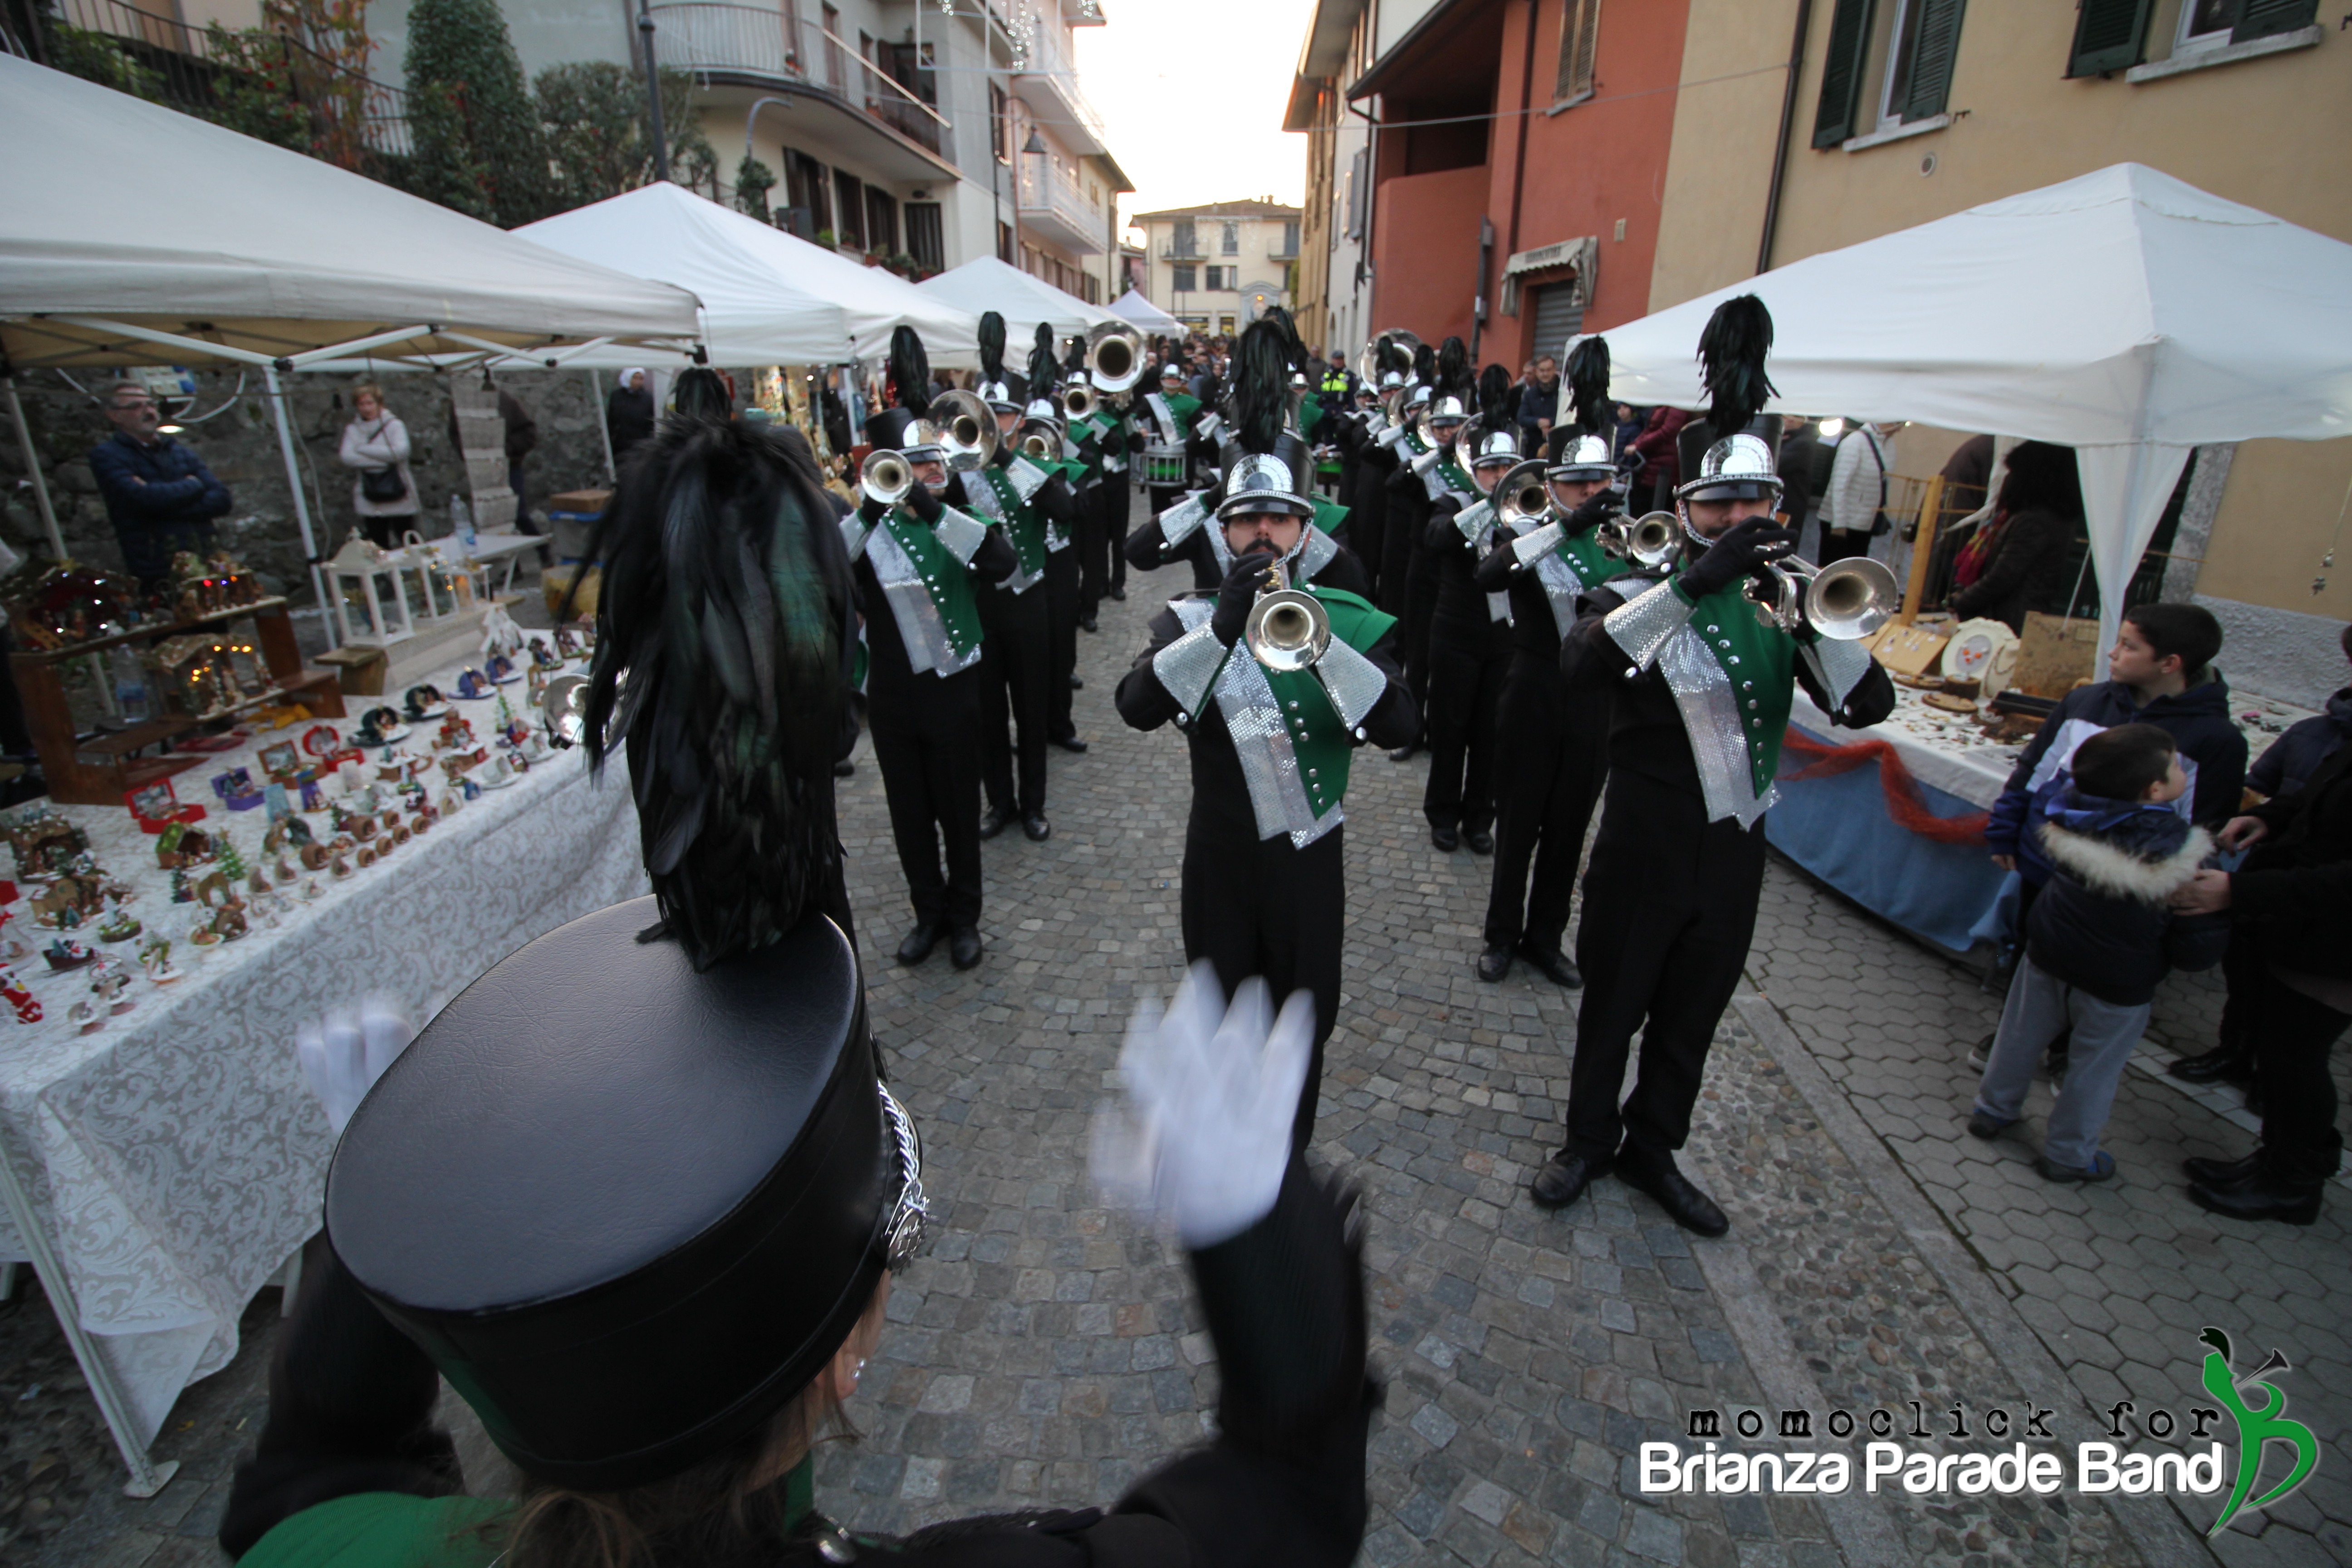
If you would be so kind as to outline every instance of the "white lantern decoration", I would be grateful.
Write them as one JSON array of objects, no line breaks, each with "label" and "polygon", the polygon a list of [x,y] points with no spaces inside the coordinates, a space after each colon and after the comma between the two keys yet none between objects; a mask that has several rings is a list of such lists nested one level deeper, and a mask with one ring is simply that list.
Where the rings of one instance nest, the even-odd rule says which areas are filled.
[{"label": "white lantern decoration", "polygon": [[388,647],[415,635],[407,588],[404,554],[383,552],[353,528],[341,549],[328,563],[331,596],[342,644]]}]

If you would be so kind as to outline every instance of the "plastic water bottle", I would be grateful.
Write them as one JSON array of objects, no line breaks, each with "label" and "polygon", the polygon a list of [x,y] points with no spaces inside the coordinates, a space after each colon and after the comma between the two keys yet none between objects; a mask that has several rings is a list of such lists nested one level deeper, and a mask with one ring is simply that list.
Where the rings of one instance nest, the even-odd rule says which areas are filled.
[{"label": "plastic water bottle", "polygon": [[462,496],[452,496],[450,502],[451,534],[462,550],[470,553],[478,547],[478,538],[467,503]]}]

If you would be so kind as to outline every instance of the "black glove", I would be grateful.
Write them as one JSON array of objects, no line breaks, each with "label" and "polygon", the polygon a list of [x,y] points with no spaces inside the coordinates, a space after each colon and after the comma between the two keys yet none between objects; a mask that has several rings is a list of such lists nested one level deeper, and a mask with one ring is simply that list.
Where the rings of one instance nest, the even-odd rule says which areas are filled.
[{"label": "black glove", "polygon": [[1769,562],[1788,555],[1798,539],[1795,531],[1780,526],[1770,515],[1745,519],[1732,527],[1681,574],[1685,593],[1695,600],[1719,591]]},{"label": "black glove", "polygon": [[1147,444],[1143,432],[1139,429],[1130,430],[1128,440],[1128,449],[1131,452],[1140,452]]},{"label": "black glove", "polygon": [[1000,439],[996,453],[992,461],[992,466],[1001,468],[1009,468],[1014,458],[1018,454],[1010,438]]},{"label": "black glove", "polygon": [[935,525],[942,516],[945,509],[940,498],[926,485],[919,481],[911,487],[905,502],[908,509],[917,519],[927,526]]},{"label": "black glove", "polygon": [[1242,639],[1250,612],[1266,581],[1266,573],[1277,556],[1269,549],[1252,549],[1239,557],[1229,570],[1219,591],[1216,609],[1211,624],[1213,633],[1221,643],[1230,647]]},{"label": "black glove", "polygon": [[1586,500],[1563,521],[1563,532],[1571,538],[1591,531],[1621,510],[1621,497],[1612,489],[1603,489]]},{"label": "black glove", "polygon": [[861,522],[869,528],[879,526],[890,509],[887,504],[869,496],[862,500],[857,509],[857,515]]}]

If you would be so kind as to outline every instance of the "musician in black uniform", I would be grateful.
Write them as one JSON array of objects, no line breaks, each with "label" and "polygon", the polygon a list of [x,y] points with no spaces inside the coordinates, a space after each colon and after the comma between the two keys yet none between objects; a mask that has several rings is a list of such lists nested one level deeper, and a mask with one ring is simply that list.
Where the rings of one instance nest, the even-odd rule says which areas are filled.
[{"label": "musician in black uniform", "polygon": [[[1705,1236],[1723,1235],[1729,1221],[1673,1160],[1686,1139],[1714,1030],[1738,984],[1750,945],[1766,857],[1762,816],[1778,796],[1773,782],[1795,685],[1845,727],[1873,725],[1893,710],[1893,685],[1859,644],[1821,637],[1808,620],[1793,633],[1762,624],[1742,586],[1793,550],[1794,534],[1777,524],[1776,417],[1752,434],[1748,424],[1770,391],[1762,365],[1771,327],[1760,300],[1744,295],[1719,307],[1700,343],[1713,405],[1700,441],[1716,429],[1739,432],[1687,453],[1676,495],[1683,550],[1664,572],[1625,575],[1589,592],[1561,652],[1562,672],[1572,687],[1607,686],[1614,699],[1602,818],[1588,873],[1576,959],[1586,978],[1571,1070],[1567,1146],[1535,1176],[1530,1193],[1540,1206],[1561,1207],[1611,1170],[1652,1195],[1679,1225]],[[1619,1108],[1633,1039],[1643,1037],[1634,1089]]]},{"label": "musician in black uniform", "polygon": [[1150,644],[1119,685],[1117,704],[1129,725],[1149,731],[1174,721],[1188,738],[1192,793],[1182,873],[1182,926],[1188,960],[1210,959],[1226,987],[1262,973],[1279,994],[1304,988],[1316,996],[1315,1063],[1297,1108],[1295,1142],[1302,1151],[1312,1135],[1324,1043],[1337,1020],[1345,907],[1340,805],[1355,746],[1392,744],[1411,734],[1412,709],[1393,657],[1392,620],[1355,595],[1315,584],[1306,591],[1328,626],[1328,643],[1300,668],[1269,669],[1246,644],[1245,630],[1275,564],[1294,562],[1310,537],[1309,459],[1305,444],[1281,422],[1286,369],[1278,331],[1262,321],[1246,330],[1235,356],[1236,440],[1214,523],[1234,562],[1218,590],[1178,598],[1151,621]]},{"label": "musician in black uniform", "polygon": [[1373,584],[1372,598],[1390,613],[1398,613],[1387,601],[1385,562],[1387,544],[1387,481],[1398,466],[1396,443],[1402,436],[1402,407],[1406,387],[1403,374],[1392,369],[1382,374],[1373,405],[1360,416],[1357,428],[1354,478],[1342,498],[1349,509],[1349,537]]},{"label": "musician in black uniform", "polygon": [[1511,655],[1509,595],[1480,590],[1473,575],[1495,532],[1491,491],[1498,478],[1519,462],[1517,428],[1503,416],[1499,400],[1509,381],[1500,366],[1489,366],[1482,394],[1488,410],[1467,426],[1454,454],[1434,471],[1451,483],[1467,452],[1469,491],[1449,490],[1433,501],[1424,542],[1437,586],[1430,633],[1430,681],[1423,722],[1432,761],[1423,805],[1434,847],[1448,853],[1466,843],[1474,854],[1492,854],[1496,784],[1497,711]]},{"label": "musician in black uniform", "polygon": [[[1050,744],[1073,753],[1086,753],[1089,743],[1078,736],[1075,726],[1073,693],[1084,685],[1075,672],[1081,586],[1078,542],[1088,514],[1087,475],[1065,431],[1059,474],[1069,500],[1066,515],[1057,519],[1049,514],[1045,585],[1049,652],[1047,741]],[[1064,410],[1055,397],[1059,376],[1053,354],[1053,334],[1049,324],[1039,322],[1028,364],[1026,417],[1064,428]]]},{"label": "musician in black uniform", "polygon": [[1462,340],[1449,337],[1435,360],[1436,380],[1425,409],[1431,438],[1425,442],[1417,423],[1398,448],[1402,464],[1388,482],[1387,567],[1397,571],[1403,587],[1402,647],[1407,677],[1421,715],[1422,726],[1414,740],[1392,755],[1392,761],[1408,761],[1426,742],[1429,731],[1431,626],[1438,594],[1436,559],[1428,549],[1430,510],[1439,498],[1453,493],[1467,503],[1473,498],[1467,475],[1450,460],[1450,447],[1470,416],[1473,390]]}]

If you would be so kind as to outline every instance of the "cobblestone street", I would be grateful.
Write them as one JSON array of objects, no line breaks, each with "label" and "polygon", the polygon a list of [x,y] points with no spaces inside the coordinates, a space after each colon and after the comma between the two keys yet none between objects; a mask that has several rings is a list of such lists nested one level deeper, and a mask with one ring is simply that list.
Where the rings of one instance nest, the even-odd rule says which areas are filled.
[{"label": "cobblestone street", "polygon": [[[1559,1142],[1576,1000],[1520,965],[1499,985],[1473,977],[1489,861],[1432,848],[1418,809],[1426,767],[1358,757],[1348,800],[1349,963],[1313,1156],[1367,1192],[1373,1352],[1389,1393],[1372,1440],[1368,1564],[1655,1563],[1748,1568],[1902,1563],[2293,1565],[2352,1562],[2352,1361],[2342,1303],[2352,1297],[2341,1184],[2309,1229],[2221,1224],[2188,1203],[2178,1159],[2250,1148],[2230,1095],[2198,1100],[2150,1071],[2127,1074],[2107,1139],[2123,1177],[2097,1190],[2050,1186],[2030,1168],[2046,1090],[2016,1134],[1990,1145],[1962,1135],[1974,1074],[1965,1057],[2000,1009],[1971,971],[1914,943],[1774,860],[1745,991],[1719,1033],[1685,1166],[1733,1218],[1726,1241],[1694,1241],[1615,1179],[1558,1215],[1536,1210],[1524,1186]],[[1177,885],[1188,789],[1181,737],[1127,731],[1110,693],[1181,568],[1139,579],[1080,643],[1082,757],[1053,753],[1047,844],[1007,833],[987,845],[986,962],[971,973],[888,962],[909,917],[869,749],[861,744],[841,809],[875,1026],[925,1141],[933,1243],[891,1297],[892,1328],[853,1408],[866,1436],[821,1458],[819,1500],[852,1527],[895,1531],[970,1511],[1106,1503],[1150,1463],[1201,1436],[1215,1401],[1215,1369],[1179,1261],[1159,1239],[1097,1205],[1085,1175],[1088,1129],[1137,999],[1171,991],[1181,970]],[[1821,1436],[1828,1412],[1890,1410],[1899,1427],[1964,1405],[1969,1440],[1907,1439],[1912,1449],[1978,1452],[1982,1411],[2042,1406],[2062,1451],[2105,1434],[2110,1405],[2185,1412],[2201,1394],[2199,1330],[2227,1330],[2243,1371],[2277,1345],[2294,1366],[2279,1382],[2324,1446],[2318,1473],[2295,1497],[2204,1543],[2217,1501],[1867,1493],[1858,1482],[1861,1445]],[[221,1561],[210,1541],[230,1466],[258,1424],[276,1297],[256,1303],[237,1363],[184,1394],[156,1448],[186,1467],[158,1499],[128,1502],[110,1446],[36,1289],[1,1329],[0,1563],[167,1568]],[[1815,1447],[1856,1457],[1857,1486],[1833,1498],[1643,1496],[1637,1445],[1685,1437],[1692,1412],[1713,1409],[1729,1436],[1742,1410],[1812,1412]],[[2158,1002],[2151,1062],[2209,1040],[2219,983],[2174,981]],[[467,1449],[478,1487],[495,1468],[477,1437]]]}]

